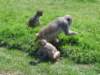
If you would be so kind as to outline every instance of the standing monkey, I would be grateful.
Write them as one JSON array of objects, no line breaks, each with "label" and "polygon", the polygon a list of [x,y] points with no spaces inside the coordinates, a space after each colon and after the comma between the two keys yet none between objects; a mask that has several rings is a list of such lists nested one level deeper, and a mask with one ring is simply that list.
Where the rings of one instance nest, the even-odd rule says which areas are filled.
[{"label": "standing monkey", "polygon": [[33,27],[39,24],[40,24],[40,17],[43,15],[43,11],[41,10],[37,10],[36,14],[31,18],[29,19],[28,23],[28,27]]},{"label": "standing monkey", "polygon": [[40,31],[40,32],[35,35],[37,35],[37,39],[42,40],[40,39],[44,39],[48,41],[49,42],[53,42],[51,41],[55,42],[58,42],[59,40],[58,41],[57,36],[62,30],[65,34],[66,35],[73,35],[78,33],[76,32],[74,32],[70,30],[71,25],[72,21],[72,17],[69,15],[65,15],[67,16],[59,17],[55,20],[52,22],[50,22],[48,26],[41,30]]}]

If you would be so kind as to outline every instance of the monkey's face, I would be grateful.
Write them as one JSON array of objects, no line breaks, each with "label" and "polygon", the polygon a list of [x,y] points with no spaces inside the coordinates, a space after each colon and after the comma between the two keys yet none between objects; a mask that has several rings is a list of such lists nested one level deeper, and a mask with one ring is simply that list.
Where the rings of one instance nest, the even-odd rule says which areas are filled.
[{"label": "monkey's face", "polygon": [[70,15],[66,15],[65,17],[64,15],[65,20],[67,21],[69,26],[71,25],[72,21],[72,17]]}]

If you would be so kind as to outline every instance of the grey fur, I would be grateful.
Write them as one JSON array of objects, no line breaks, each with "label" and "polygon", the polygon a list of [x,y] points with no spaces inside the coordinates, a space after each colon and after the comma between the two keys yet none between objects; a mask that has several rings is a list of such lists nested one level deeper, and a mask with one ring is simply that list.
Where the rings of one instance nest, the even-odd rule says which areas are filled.
[{"label": "grey fur", "polygon": [[40,24],[40,17],[43,15],[43,11],[42,10],[38,10],[35,15],[31,18],[29,19],[28,23],[28,27],[33,27]]},{"label": "grey fur", "polygon": [[73,35],[78,33],[76,32],[70,31],[70,27],[72,22],[72,17],[69,15],[65,15],[67,16],[59,17],[55,20],[49,23],[47,27],[46,27],[41,30],[40,31],[40,32],[36,34],[38,39],[44,39],[48,41],[52,41],[57,40],[57,35],[61,32],[63,31],[65,34],[66,35]]}]

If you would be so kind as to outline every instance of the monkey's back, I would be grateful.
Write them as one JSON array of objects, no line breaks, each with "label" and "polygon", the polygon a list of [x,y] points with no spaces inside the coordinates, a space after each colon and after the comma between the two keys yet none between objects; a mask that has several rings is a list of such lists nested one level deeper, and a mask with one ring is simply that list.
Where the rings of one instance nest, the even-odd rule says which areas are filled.
[{"label": "monkey's back", "polygon": [[52,45],[53,44],[48,43],[44,46],[44,50],[50,58],[53,58],[54,54],[57,52],[57,48]]},{"label": "monkey's back", "polygon": [[49,23],[47,27],[43,28],[38,34],[40,39],[47,39],[45,40],[49,41],[57,37],[57,34],[61,32],[61,29],[59,25],[62,23],[62,19],[61,21],[62,17],[60,17],[58,18],[50,23]]}]

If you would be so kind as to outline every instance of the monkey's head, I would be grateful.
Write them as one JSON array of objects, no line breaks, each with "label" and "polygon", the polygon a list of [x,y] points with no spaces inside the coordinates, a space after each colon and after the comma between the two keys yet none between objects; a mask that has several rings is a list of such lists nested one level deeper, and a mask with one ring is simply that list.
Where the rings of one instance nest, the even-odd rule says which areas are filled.
[{"label": "monkey's head", "polygon": [[64,16],[62,20],[63,20],[63,23],[61,24],[60,25],[65,34],[68,34],[70,26],[71,26],[72,21],[72,17],[69,15],[65,15],[67,16]]},{"label": "monkey's head", "polygon": [[42,16],[43,14],[43,10],[37,10],[36,15],[38,16]]},{"label": "monkey's head", "polygon": [[40,40],[40,44],[43,46],[45,46],[47,43],[47,41],[43,39],[44,40]]},{"label": "monkey's head", "polygon": [[67,20],[69,25],[71,25],[72,21],[72,17],[73,16],[67,15],[63,17],[65,18],[63,19]]}]

